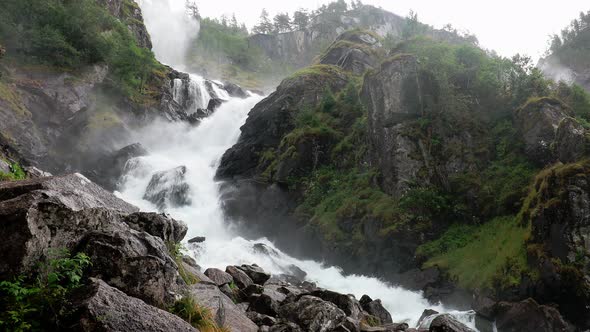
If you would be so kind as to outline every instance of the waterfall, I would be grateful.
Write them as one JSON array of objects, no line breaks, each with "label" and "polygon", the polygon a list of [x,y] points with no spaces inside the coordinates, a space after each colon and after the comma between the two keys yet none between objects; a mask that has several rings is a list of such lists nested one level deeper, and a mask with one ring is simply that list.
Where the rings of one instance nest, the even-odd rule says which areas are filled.
[{"label": "waterfall", "polygon": [[[253,95],[245,99],[231,98],[222,88],[221,82],[210,82],[213,96],[208,92],[206,79],[192,74],[187,86],[184,80],[175,80],[173,88],[174,100],[185,105],[190,104],[192,109],[205,108],[213,97],[227,100],[210,116],[204,119],[196,126],[178,122],[156,122],[137,131],[135,141],[140,142],[150,151],[150,155],[133,159],[127,165],[127,172],[121,180],[121,191],[116,194],[123,199],[137,206],[144,211],[157,211],[158,207],[144,199],[145,192],[154,174],[184,166],[186,170],[183,180],[189,186],[187,205],[168,208],[166,212],[176,219],[185,221],[189,227],[186,239],[198,236],[206,236],[206,241],[197,247],[190,247],[192,255],[201,266],[224,269],[227,265],[250,264],[255,263],[271,273],[289,273],[294,265],[307,272],[307,279],[324,288],[347,294],[352,294],[359,298],[365,294],[375,298],[380,298],[396,322],[406,321],[413,327],[425,308],[431,308],[441,312],[449,312],[440,305],[432,305],[419,293],[390,285],[376,278],[357,275],[345,276],[338,267],[325,265],[312,260],[300,260],[281,252],[272,242],[264,238],[253,241],[245,239],[227,224],[221,208],[219,185],[213,178],[223,153],[238,141],[240,129],[253,106],[260,101],[261,97]],[[146,25],[153,38],[156,54],[160,60],[179,59],[162,50],[170,47],[168,43],[153,37],[171,34],[162,22],[173,21],[178,13],[153,4],[159,1],[143,0],[139,2],[146,17]],[[473,314],[469,312],[455,315],[463,322],[474,329]],[[262,243],[271,249],[272,255],[261,253],[255,246]],[[160,0],[171,8],[174,0]],[[178,43],[186,42],[185,38],[173,37]],[[186,101],[184,88],[188,89]],[[182,44],[177,49],[185,49]]]}]

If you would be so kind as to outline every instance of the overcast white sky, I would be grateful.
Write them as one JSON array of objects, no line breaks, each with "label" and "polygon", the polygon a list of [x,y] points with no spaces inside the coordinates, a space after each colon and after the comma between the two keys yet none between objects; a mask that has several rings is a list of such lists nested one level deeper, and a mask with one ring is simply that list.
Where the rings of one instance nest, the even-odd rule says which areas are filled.
[{"label": "overcast white sky", "polygon": [[[481,45],[485,48],[496,50],[501,55],[510,56],[516,53],[527,54],[537,59],[545,50],[549,36],[558,32],[582,11],[590,11],[590,1],[586,0],[488,0],[484,1],[470,0],[364,0],[363,3],[380,7],[404,17],[411,9],[417,12],[421,21],[436,27],[441,27],[448,23],[459,29],[467,30],[477,35]],[[272,15],[286,11],[290,13],[301,7],[314,9],[321,5],[331,1],[311,0],[196,0],[203,15],[218,17],[224,14],[230,15],[234,12],[240,22],[244,22],[250,27],[256,24],[262,8],[266,8]]]}]

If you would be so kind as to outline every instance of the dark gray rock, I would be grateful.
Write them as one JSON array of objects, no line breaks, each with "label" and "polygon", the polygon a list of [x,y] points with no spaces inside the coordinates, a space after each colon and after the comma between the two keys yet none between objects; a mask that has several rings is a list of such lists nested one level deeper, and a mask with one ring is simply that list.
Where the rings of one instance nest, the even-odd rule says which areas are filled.
[{"label": "dark gray rock", "polygon": [[243,271],[251,278],[253,282],[260,285],[264,285],[265,282],[269,279],[270,279],[271,275],[258,266],[254,264],[255,265],[244,265],[238,266],[236,267]]},{"label": "dark gray rock", "polygon": [[237,144],[232,147],[224,154],[217,172],[217,177],[221,179],[230,179],[236,177],[250,177],[265,170],[257,170],[261,153],[270,148],[278,148],[282,138],[294,128],[294,121],[296,114],[306,107],[318,104],[327,88],[336,93],[347,85],[347,77],[338,70],[330,69],[325,74],[309,75],[298,75],[283,81],[279,86],[276,91],[256,105],[249,114],[248,119],[241,129],[241,134]]},{"label": "dark gray rock", "polygon": [[161,238],[166,242],[177,243],[183,240],[188,230],[188,226],[184,223],[171,218],[164,214],[139,212],[128,215],[124,218],[124,222],[129,225],[133,229],[139,231],[144,231],[154,236]]},{"label": "dark gray rock", "polygon": [[429,328],[429,332],[476,332],[455,319],[454,317],[448,314],[443,314],[436,317],[431,323]]},{"label": "dark gray rock", "polygon": [[129,229],[123,231],[109,230],[91,231],[86,234],[77,246],[76,251],[85,252],[90,258],[93,264],[89,271],[91,275],[101,279],[111,285],[123,290],[126,294],[137,297],[153,305],[162,306],[172,305],[176,299],[176,295],[182,290],[184,283],[178,273],[178,268],[175,262],[170,256],[162,239],[154,237],[144,232],[139,232]]},{"label": "dark gray rock", "polygon": [[250,285],[254,283],[250,277],[244,272],[238,268],[234,266],[229,266],[227,267],[225,272],[226,272],[231,275],[235,283],[239,289],[243,289]]},{"label": "dark gray rock", "polygon": [[228,93],[231,97],[243,98],[247,98],[248,94],[243,88],[236,84],[232,83],[226,82],[223,87]]},{"label": "dark gray rock", "polygon": [[274,317],[278,316],[279,307],[279,303],[271,297],[265,294],[261,294],[255,298],[250,304],[248,311],[254,311],[261,314],[268,315]]},{"label": "dark gray rock", "polygon": [[219,286],[220,286],[231,283],[233,279],[231,275],[221,270],[214,268],[210,268],[206,270],[205,270],[204,274],[217,284]]},{"label": "dark gray rock", "polygon": [[[347,295],[338,293],[333,291],[320,289],[313,291],[308,295],[311,295],[320,298],[323,300],[328,301],[334,304],[344,312],[347,316],[352,318],[356,320],[360,320],[362,311],[361,304],[355,299],[353,295]],[[383,321],[382,323],[391,323],[389,322]],[[367,306],[371,308],[370,303]]]},{"label": "dark gray rock", "polygon": [[419,144],[405,135],[407,121],[419,118],[424,112],[419,86],[417,58],[410,55],[399,55],[383,63],[380,70],[366,76],[362,90],[361,97],[368,110],[369,152],[372,164],[381,172],[381,186],[388,193],[399,197],[409,188],[409,184],[417,180],[419,176],[418,172],[423,165],[422,159],[413,157],[422,155]]},{"label": "dark gray rock", "polygon": [[246,313],[246,314],[249,319],[253,321],[256,325],[261,326],[267,326],[269,327],[274,325],[278,322],[276,318],[253,311],[250,311]]},{"label": "dark gray rock", "polygon": [[149,305],[139,299],[131,297],[98,279],[91,279],[91,284],[79,292],[83,294],[74,301],[79,317],[78,327],[80,331],[130,332],[158,331],[162,332],[167,331],[198,332],[199,331],[177,316],[165,311]]},{"label": "dark gray rock", "polygon": [[346,317],[345,313],[334,304],[313,296],[305,295],[294,302],[282,305],[279,310],[281,317],[297,324],[307,331],[316,331],[321,332],[330,331],[338,326],[344,321]]},{"label": "dark gray rock", "polygon": [[338,66],[357,75],[361,75],[367,71],[378,66],[383,52],[379,50],[382,44],[369,32],[355,31],[350,31],[342,33],[327,50],[321,58],[320,61],[321,64],[329,64]]},{"label": "dark gray rock", "polygon": [[191,244],[198,243],[202,243],[206,241],[206,237],[198,236],[199,237],[195,237],[188,240],[188,243]]},{"label": "dark gray rock", "polygon": [[125,233],[131,229],[122,222],[123,215],[136,212],[137,208],[119,199],[80,175],[67,175],[69,176],[33,179],[21,181],[0,183],[0,235],[7,240],[0,242],[0,279],[26,272],[35,267],[39,260],[46,256],[51,248],[68,249],[72,250],[87,232],[98,229],[108,229]]},{"label": "dark gray rock", "polygon": [[431,309],[425,309],[422,314],[418,320],[418,326],[419,326],[423,325],[421,324],[424,320],[424,319],[433,315],[439,314],[439,312]]},{"label": "dark gray rock", "polygon": [[558,310],[552,307],[538,304],[532,299],[528,299],[517,303],[500,302],[495,307],[495,320],[498,331],[507,332],[527,331],[546,332],[564,332],[575,331],[575,328],[565,321],[561,316]]},{"label": "dark gray rock", "polygon": [[515,123],[519,128],[525,144],[525,152],[532,161],[542,166],[549,164],[557,160],[564,162],[572,162],[578,159],[586,153],[586,143],[585,130],[575,119],[571,117],[569,108],[557,99],[543,98],[538,100],[529,102],[515,112]]},{"label": "dark gray rock", "polygon": [[122,148],[103,157],[94,163],[92,169],[84,172],[89,178],[109,191],[115,191],[118,187],[119,181],[124,174],[128,161],[134,158],[148,155],[150,153],[139,143],[135,143]]},{"label": "dark gray rock", "polygon": [[361,298],[362,302],[360,303],[363,309],[369,314],[375,317],[379,320],[380,324],[384,324],[393,323],[391,315],[383,306],[380,299],[371,301],[367,301],[371,298]]},{"label": "dark gray rock", "polygon": [[185,176],[187,169],[184,165],[170,170],[155,173],[149,183],[144,196],[145,199],[155,204],[159,210],[164,210],[168,207],[176,207],[190,205],[191,201],[190,196],[190,188],[185,180]]}]

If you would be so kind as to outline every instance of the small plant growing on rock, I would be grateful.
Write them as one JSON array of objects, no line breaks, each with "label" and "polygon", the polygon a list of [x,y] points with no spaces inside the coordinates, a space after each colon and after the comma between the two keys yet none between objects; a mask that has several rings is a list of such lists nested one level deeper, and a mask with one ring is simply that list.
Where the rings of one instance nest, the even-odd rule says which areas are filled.
[{"label": "small plant growing on rock", "polygon": [[226,332],[230,330],[222,326],[220,327],[216,322],[215,318],[209,309],[199,304],[190,296],[186,296],[176,302],[169,310],[172,313],[180,317],[193,326],[204,332]]},{"label": "small plant growing on rock", "polygon": [[74,290],[81,286],[85,269],[91,265],[89,257],[83,253],[78,253],[72,257],[67,250],[50,251],[47,261],[39,265],[34,274],[17,276],[13,281],[0,281],[0,330],[13,331],[27,331],[34,330],[39,331],[60,329],[61,321],[71,313],[71,309],[68,295]]}]

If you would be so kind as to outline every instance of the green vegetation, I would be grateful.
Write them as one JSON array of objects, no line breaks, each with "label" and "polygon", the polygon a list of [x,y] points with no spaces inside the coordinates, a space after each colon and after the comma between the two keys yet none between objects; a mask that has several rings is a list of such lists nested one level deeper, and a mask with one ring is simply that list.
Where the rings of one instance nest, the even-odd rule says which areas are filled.
[{"label": "green vegetation", "polygon": [[196,302],[191,296],[186,296],[176,302],[169,310],[172,313],[180,317],[193,326],[204,332],[225,332],[230,330],[222,326],[220,327],[213,316],[210,310]]},{"label": "green vegetation", "polygon": [[186,250],[182,243],[178,242],[167,242],[166,245],[170,255],[173,258],[177,265],[179,274],[186,284],[190,285],[195,284],[200,282],[199,278],[191,273],[185,269],[183,261],[183,257]]},{"label": "green vegetation", "polygon": [[22,275],[11,281],[0,281],[0,329],[7,331],[53,331],[67,328],[62,323],[71,312],[71,305],[67,298],[71,292],[82,286],[84,270],[91,265],[90,258],[82,252],[72,256],[65,250],[51,251],[47,261],[40,264],[34,274],[28,275]]},{"label": "green vegetation", "polygon": [[506,288],[519,284],[523,272],[528,271],[525,241],[530,237],[530,227],[521,225],[514,217],[498,217],[480,226],[455,224],[451,227],[438,239],[419,247],[417,254],[429,258],[423,267],[437,266],[447,271],[452,278],[456,278],[459,286],[469,289],[481,288]]},{"label": "green vegetation", "polygon": [[19,164],[15,162],[11,163],[10,162],[10,167],[11,171],[9,173],[5,173],[0,171],[0,181],[9,181],[22,180],[26,179],[26,174],[25,172]]},{"label": "green vegetation", "polygon": [[[131,33],[125,24],[111,15],[94,0],[69,1],[63,0],[8,0],[3,3],[3,9],[0,15],[0,41],[6,48],[8,58],[25,64],[38,63],[65,69],[71,69],[90,64],[105,63],[109,66],[114,86],[127,95],[136,96],[143,94],[152,77],[152,73],[160,67],[150,50],[139,47]],[[131,2],[127,2],[123,10],[128,10]]]},{"label": "green vegetation", "polygon": [[259,88],[263,86],[270,80],[289,75],[294,69],[288,65],[275,62],[267,59],[262,50],[250,44],[248,40],[248,31],[235,25],[215,19],[205,18],[200,21],[199,37],[194,41],[186,60],[194,71],[199,71],[206,67],[208,76],[217,76],[224,80],[235,82],[247,88]]},{"label": "green vegetation", "polygon": [[590,54],[590,10],[587,13],[581,12],[579,17],[571,22],[569,26],[563,29],[560,36],[553,35],[548,53],[558,58],[560,62],[565,64],[571,68],[577,68],[581,69],[590,67],[590,57],[587,55]]}]

